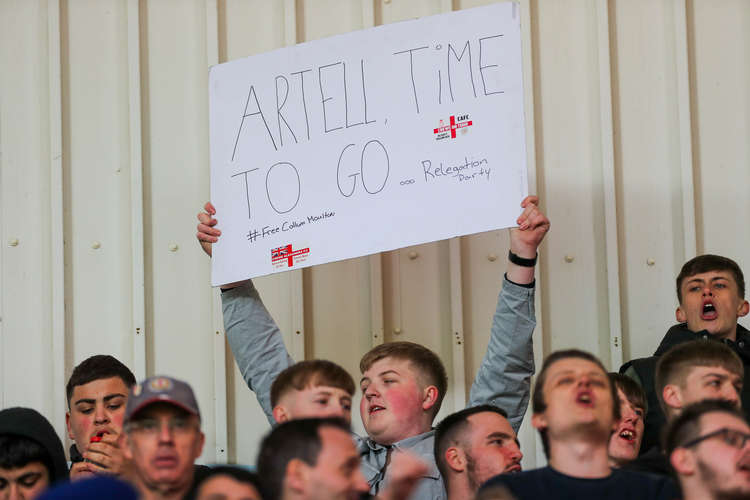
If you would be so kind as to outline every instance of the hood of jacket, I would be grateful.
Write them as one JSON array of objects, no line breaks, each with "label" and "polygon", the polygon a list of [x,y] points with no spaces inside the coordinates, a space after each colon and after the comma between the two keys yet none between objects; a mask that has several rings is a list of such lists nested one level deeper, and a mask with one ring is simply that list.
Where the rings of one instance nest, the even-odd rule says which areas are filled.
[{"label": "hood of jacket", "polygon": [[45,417],[35,410],[27,408],[15,407],[0,411],[0,434],[7,434],[25,437],[39,443],[48,453],[52,462],[52,470],[50,470],[50,484],[68,478],[68,469],[63,446],[53,427]]},{"label": "hood of jacket", "polygon": [[[659,356],[674,346],[684,342],[695,340],[711,338],[711,334],[704,330],[696,333],[688,329],[686,322],[672,326],[667,332],[654,354],[654,356]],[[738,323],[737,328],[737,339],[735,342],[728,340],[722,341],[730,346],[741,358],[744,364],[750,364],[750,331]]]}]

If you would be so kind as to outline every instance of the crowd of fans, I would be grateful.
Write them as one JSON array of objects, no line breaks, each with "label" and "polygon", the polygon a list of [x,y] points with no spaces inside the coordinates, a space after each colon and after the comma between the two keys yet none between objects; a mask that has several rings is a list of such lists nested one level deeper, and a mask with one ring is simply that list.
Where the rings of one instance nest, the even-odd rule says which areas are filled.
[{"label": "crowd of fans", "polygon": [[[736,321],[748,313],[743,273],[733,260],[715,255],[702,255],[686,262],[676,280],[678,324],[670,329],[653,356],[627,362],[618,373],[608,373],[601,361],[585,350],[558,350],[545,357],[532,392],[535,267],[538,247],[551,226],[533,196],[524,200],[517,228],[510,230],[510,251],[485,356],[473,382],[468,406],[433,424],[447,389],[447,373],[439,357],[424,346],[408,342],[384,343],[365,353],[360,362],[360,414],[367,436],[356,436],[351,429],[352,401],[356,390],[355,379],[341,366],[327,360],[292,361],[278,328],[250,280],[222,287],[224,324],[236,363],[273,426],[262,442],[254,471],[234,466],[207,467],[195,463],[204,445],[200,410],[190,385],[168,376],[155,376],[139,382],[125,365],[109,355],[94,355],[75,366],[67,385],[67,430],[72,443],[67,463],[62,443],[47,420],[32,408],[10,408],[0,411],[0,499],[64,498],[225,499],[413,499],[420,500],[609,498],[614,499],[750,499],[750,429],[741,408],[748,403],[744,367],[750,360],[750,333]],[[531,397],[532,424],[539,434],[548,461],[545,467],[522,472],[518,430]],[[220,235],[212,205],[199,214],[198,238],[207,254]]]}]

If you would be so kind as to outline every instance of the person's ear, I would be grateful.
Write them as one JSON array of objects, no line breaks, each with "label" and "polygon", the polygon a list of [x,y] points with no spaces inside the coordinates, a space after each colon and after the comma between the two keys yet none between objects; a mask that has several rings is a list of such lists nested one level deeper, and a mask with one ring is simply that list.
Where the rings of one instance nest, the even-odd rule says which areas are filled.
[{"label": "person's ear", "polygon": [[669,458],[671,464],[675,470],[679,475],[691,475],[695,473],[696,466],[694,454],[686,448],[676,448],[672,453]]},{"label": "person's ear", "polygon": [[543,413],[533,413],[531,422],[533,427],[538,430],[541,431],[548,427],[548,423],[546,417]]},{"label": "person's ear", "polygon": [[675,313],[676,319],[678,323],[686,323],[687,321],[687,317],[684,311],[683,310],[681,305],[676,309]]},{"label": "person's ear", "polygon": [[447,449],[444,456],[446,462],[449,467],[454,471],[458,473],[464,472],[466,468],[466,463],[467,463],[465,454],[463,450],[459,448],[454,446]]},{"label": "person's ear", "polygon": [[272,413],[274,419],[278,424],[286,422],[290,420],[290,416],[288,410],[283,405],[278,405],[273,408]]},{"label": "person's ear", "polygon": [[302,494],[305,492],[308,482],[309,476],[309,467],[301,460],[297,458],[293,458],[287,463],[285,476],[284,480],[284,484],[293,491]]},{"label": "person's ear", "polygon": [[743,317],[747,315],[750,310],[750,305],[747,300],[743,300],[739,307],[738,306],[737,315],[739,317]]},{"label": "person's ear", "polygon": [[423,391],[423,399],[422,406],[423,410],[427,411],[434,407],[437,402],[439,395],[438,388],[432,385],[427,387]]},{"label": "person's ear", "polygon": [[123,455],[127,460],[132,461],[134,457],[131,448],[131,441],[128,433],[124,432],[121,435],[121,447]]},{"label": "person's ear", "polygon": [[[75,441],[75,437],[74,437],[72,429],[70,419],[71,421],[70,411],[69,411],[67,412],[66,413],[66,426],[68,434],[68,436],[71,440]],[[82,453],[82,450],[78,450],[81,451]]]},{"label": "person's ear", "polygon": [[672,384],[667,384],[663,389],[662,393],[662,397],[666,405],[671,408],[676,409],[681,409],[683,406],[683,401],[681,391],[678,385]]},{"label": "person's ear", "polygon": [[199,441],[197,445],[197,449],[195,455],[196,460],[201,454],[205,443],[205,434],[202,432],[200,432],[200,437]]}]

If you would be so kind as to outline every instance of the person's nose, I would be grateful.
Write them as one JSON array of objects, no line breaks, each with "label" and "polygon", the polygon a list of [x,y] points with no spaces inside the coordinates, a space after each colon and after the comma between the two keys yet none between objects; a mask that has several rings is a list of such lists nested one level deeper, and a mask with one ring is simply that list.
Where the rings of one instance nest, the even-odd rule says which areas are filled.
[{"label": "person's nose", "polygon": [[172,441],[173,435],[173,431],[171,427],[167,421],[163,421],[165,422],[160,422],[159,427],[159,442],[163,443],[167,443]]},{"label": "person's nose", "polygon": [[105,424],[109,422],[109,417],[104,404],[97,404],[95,407],[95,411],[94,418],[96,424]]},{"label": "person's nose", "polygon": [[722,388],[721,394],[721,398],[729,402],[738,407],[739,407],[740,398],[737,389],[733,385],[729,384],[725,384]]},{"label": "person's nose", "polygon": [[517,443],[513,443],[512,446],[511,461],[512,459],[514,463],[520,463],[523,457],[523,453],[521,452],[520,448]]},{"label": "person's nose", "polygon": [[6,491],[4,495],[0,498],[3,500],[25,500],[25,496],[16,482],[11,482],[8,486]]},{"label": "person's nose", "polygon": [[371,385],[368,385],[364,392],[364,395],[368,400],[373,397],[379,396],[379,392],[376,389],[374,384],[369,384]]}]

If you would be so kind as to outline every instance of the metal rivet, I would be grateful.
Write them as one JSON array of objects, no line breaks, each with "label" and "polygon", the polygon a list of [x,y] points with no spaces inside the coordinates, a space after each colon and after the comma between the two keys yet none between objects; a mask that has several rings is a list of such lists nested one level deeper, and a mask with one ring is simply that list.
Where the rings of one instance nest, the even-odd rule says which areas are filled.
[{"label": "metal rivet", "polygon": [[169,246],[169,250],[172,252],[176,252],[178,250],[179,246],[175,243],[171,243]]},{"label": "metal rivet", "polygon": [[393,330],[395,335],[396,333],[397,335],[401,333],[401,329],[400,328],[396,328]]},{"label": "metal rivet", "polygon": [[567,263],[571,263],[574,261],[575,257],[571,255],[566,255],[564,258],[565,262]]},{"label": "metal rivet", "polygon": [[418,257],[418,253],[415,251],[410,251],[408,254],[409,259],[414,260]]},{"label": "metal rivet", "polygon": [[653,266],[655,264],[655,260],[651,258],[648,258],[646,262],[648,266]]},{"label": "metal rivet", "polygon": [[99,249],[101,247],[101,243],[97,241],[94,241],[91,246],[92,246],[93,249]]},{"label": "metal rivet", "polygon": [[8,241],[9,246],[14,247],[19,245],[19,241],[17,238],[13,238]]},{"label": "metal rivet", "polygon": [[384,4],[390,4],[391,2],[391,0],[383,0]]},{"label": "metal rivet", "polygon": [[215,333],[216,335],[220,335],[220,331],[216,331]]},{"label": "metal rivet", "polygon": [[493,262],[497,260],[498,256],[495,254],[491,254],[486,258],[491,262]]},{"label": "metal rivet", "polygon": [[295,332],[298,336],[299,335],[301,334],[301,330],[300,332],[299,330]]}]

